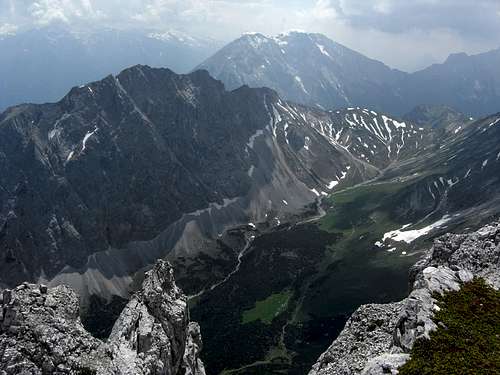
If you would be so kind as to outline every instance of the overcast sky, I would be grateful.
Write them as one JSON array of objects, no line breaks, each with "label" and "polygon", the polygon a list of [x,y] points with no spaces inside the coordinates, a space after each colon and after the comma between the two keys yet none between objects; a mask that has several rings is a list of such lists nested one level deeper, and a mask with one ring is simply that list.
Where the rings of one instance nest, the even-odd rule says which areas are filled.
[{"label": "overcast sky", "polygon": [[324,33],[334,40],[391,66],[408,71],[413,71],[435,62],[441,62],[452,52],[476,53],[500,47],[500,0],[141,0],[0,0],[0,34],[61,22],[81,27],[105,25],[120,28],[155,28],[163,30],[175,29],[199,36],[208,36],[224,41],[228,41],[247,31],[257,31],[270,35],[293,29]]}]

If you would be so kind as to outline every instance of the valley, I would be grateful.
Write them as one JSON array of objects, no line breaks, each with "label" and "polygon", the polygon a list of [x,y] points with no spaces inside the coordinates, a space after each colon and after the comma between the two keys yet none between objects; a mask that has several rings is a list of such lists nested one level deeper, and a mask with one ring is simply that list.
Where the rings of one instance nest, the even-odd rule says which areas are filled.
[{"label": "valley", "polygon": [[[205,360],[216,374],[305,374],[316,359],[336,337],[353,311],[363,304],[393,302],[404,298],[408,292],[407,278],[410,268],[431,245],[434,237],[448,231],[466,231],[494,218],[499,211],[493,200],[487,210],[476,202],[466,202],[462,191],[459,205],[453,189],[464,189],[462,179],[454,176],[448,184],[441,176],[462,174],[458,164],[446,164],[451,153],[468,166],[478,158],[480,150],[494,156],[498,150],[491,150],[487,144],[471,153],[466,152],[471,137],[465,136],[452,140],[444,147],[446,156],[432,156],[434,168],[424,156],[402,162],[406,171],[397,176],[393,171],[402,168],[397,161],[385,169],[378,178],[336,191],[323,200],[324,213],[296,223],[284,223],[270,232],[256,236],[238,272],[234,274],[223,289],[207,293],[192,306],[192,314],[204,329],[204,337],[210,347],[205,353]],[[495,120],[485,119],[466,131],[482,133],[498,131],[490,126]],[[483,168],[483,172],[467,182],[467,189],[479,191],[482,178],[492,178]],[[228,316],[225,312],[237,305],[235,313]],[[240,347],[241,337],[245,337],[245,345]],[[218,367],[221,362],[232,367]],[[413,163],[418,169],[408,168]],[[437,154],[431,148],[428,153]]]},{"label": "valley", "polygon": [[[369,205],[381,197],[375,192],[371,196],[365,193],[353,193],[353,200],[346,198],[347,193],[339,192],[328,199],[332,207],[327,210],[326,216],[304,223],[284,224],[268,233],[257,235],[243,261],[240,269],[223,286],[205,293],[191,306],[191,314],[201,325],[207,347],[204,359],[213,373],[234,374],[251,374],[280,373],[301,374],[307,371],[318,356],[337,335],[351,313],[361,304],[373,302],[383,303],[403,298],[407,290],[408,269],[418,257],[419,252],[414,250],[410,255],[402,255],[402,248],[392,252],[378,248],[374,244],[383,231],[394,227],[393,223],[381,223],[378,231],[372,231],[373,225],[365,222],[366,211],[361,209],[353,213],[350,204],[364,200],[365,205]],[[344,225],[338,225],[347,209],[353,214],[345,217]],[[229,364],[234,367],[219,368],[220,363]],[[245,343],[242,347],[241,337],[245,337]]]}]

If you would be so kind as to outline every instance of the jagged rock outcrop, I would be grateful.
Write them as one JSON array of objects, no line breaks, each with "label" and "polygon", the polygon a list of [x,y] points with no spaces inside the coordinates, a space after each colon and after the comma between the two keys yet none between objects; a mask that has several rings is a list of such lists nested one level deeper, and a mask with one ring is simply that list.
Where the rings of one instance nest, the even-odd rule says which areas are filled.
[{"label": "jagged rock outcrop", "polygon": [[63,285],[51,289],[45,286],[25,283],[12,290],[4,290],[0,320],[0,374],[173,374],[205,375],[204,367],[199,357],[201,342],[199,327],[196,323],[190,323],[186,298],[175,284],[172,267],[166,261],[160,261],[147,273],[141,289],[131,299],[114,325],[111,336],[106,343],[91,336],[84,328],[79,319],[79,299],[74,291]]},{"label": "jagged rock outcrop", "polygon": [[413,267],[411,277],[413,284],[413,289],[409,296],[401,302],[383,305],[363,305],[354,313],[339,336],[313,367],[308,375],[338,375],[361,374],[366,375],[397,374],[397,369],[409,359],[411,350],[416,340],[429,337],[429,333],[438,327],[432,319],[434,311],[438,310],[433,294],[460,289],[461,285],[477,277],[484,278],[488,284],[497,289],[500,287],[500,222],[496,222],[469,234],[447,234],[437,239],[429,253]]}]

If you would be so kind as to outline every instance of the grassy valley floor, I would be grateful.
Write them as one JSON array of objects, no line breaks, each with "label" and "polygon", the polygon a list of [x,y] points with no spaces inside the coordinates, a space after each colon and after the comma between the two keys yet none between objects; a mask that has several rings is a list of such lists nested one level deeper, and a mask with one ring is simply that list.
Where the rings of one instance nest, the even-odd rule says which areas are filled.
[{"label": "grassy valley floor", "polygon": [[403,299],[408,291],[408,271],[420,254],[408,245],[389,248],[380,248],[374,245],[386,232],[402,226],[400,208],[393,197],[405,196],[406,183],[391,183],[370,186],[360,186],[334,194],[329,198],[332,206],[324,217],[318,221],[290,226],[284,225],[269,233],[258,236],[244,257],[240,270],[225,284],[205,294],[192,305],[191,318],[201,324],[204,341],[204,360],[209,374],[303,374],[308,372],[312,364],[337,336],[351,313],[363,303],[383,303]]}]

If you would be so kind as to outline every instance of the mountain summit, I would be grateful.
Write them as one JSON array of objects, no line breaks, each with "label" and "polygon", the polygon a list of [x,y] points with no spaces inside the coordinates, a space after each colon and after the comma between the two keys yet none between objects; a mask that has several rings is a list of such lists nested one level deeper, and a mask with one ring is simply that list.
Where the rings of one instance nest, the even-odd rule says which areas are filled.
[{"label": "mountain summit", "polygon": [[198,67],[207,70],[215,77],[222,80],[228,89],[233,89],[245,84],[254,87],[266,86],[277,90],[280,95],[292,101],[330,109],[351,106],[353,105],[377,109],[384,107],[385,111],[394,112],[402,105],[396,89],[405,77],[405,73],[392,69],[380,62],[366,57],[359,53],[329,39],[323,35],[296,31],[292,31],[272,38],[259,33],[248,33],[226,46]]},{"label": "mountain summit", "polygon": [[442,64],[436,64],[412,74],[393,69],[331,40],[324,35],[294,31],[273,37],[268,37],[258,33],[246,34],[226,46],[198,67],[207,70],[231,89],[246,84],[252,87],[269,87],[278,91],[283,98],[296,102],[328,109],[335,109],[348,106],[359,106],[400,115],[408,112],[417,105],[446,105],[456,108],[469,115],[483,116],[497,111],[500,100],[500,49],[477,55],[453,54]]}]

